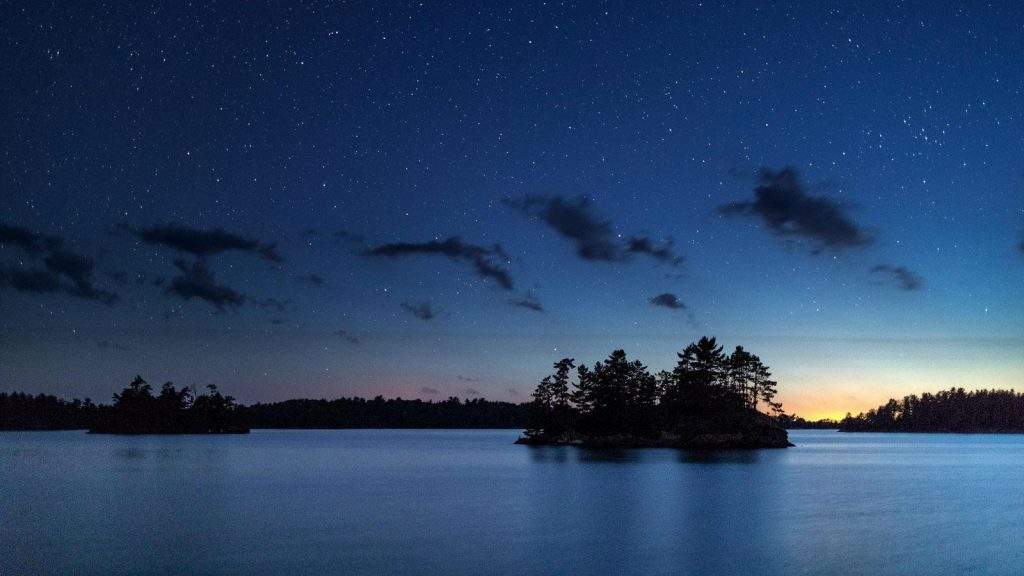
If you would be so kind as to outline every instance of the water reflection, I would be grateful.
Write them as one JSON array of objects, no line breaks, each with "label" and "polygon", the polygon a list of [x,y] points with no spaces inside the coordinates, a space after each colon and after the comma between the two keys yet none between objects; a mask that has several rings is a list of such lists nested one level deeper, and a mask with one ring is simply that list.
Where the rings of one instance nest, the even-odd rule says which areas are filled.
[{"label": "water reflection", "polygon": [[686,450],[678,452],[680,461],[687,463],[706,464],[721,464],[725,463],[734,464],[756,464],[764,451],[758,450]]},{"label": "water reflection", "polygon": [[1019,521],[1024,444],[1018,437],[841,435],[829,432],[794,432],[795,449],[759,451],[683,452],[668,449],[604,450],[512,445],[518,431],[358,431],[261,431],[233,439],[193,437],[128,438],[66,433],[0,433],[0,540],[7,552],[0,556],[0,574],[252,574],[309,573],[455,575],[498,574],[643,574],[758,575],[870,574],[874,576],[980,574],[1024,574],[1024,526]]}]

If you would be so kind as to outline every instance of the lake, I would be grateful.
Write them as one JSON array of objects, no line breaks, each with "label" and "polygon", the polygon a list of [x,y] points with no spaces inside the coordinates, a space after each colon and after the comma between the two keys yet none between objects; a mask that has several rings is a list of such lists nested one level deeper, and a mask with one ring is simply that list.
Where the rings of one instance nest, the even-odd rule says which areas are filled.
[{"label": "lake", "polygon": [[519,431],[391,430],[295,431],[256,430],[248,436],[94,437],[81,432],[0,433],[0,574],[404,574],[427,575],[537,574],[614,575],[626,574],[777,575],[822,574],[907,575],[1024,574],[1024,436],[969,435],[842,434],[830,431],[793,431],[794,449],[693,455],[665,449],[599,452],[563,447],[530,448],[511,444]]}]

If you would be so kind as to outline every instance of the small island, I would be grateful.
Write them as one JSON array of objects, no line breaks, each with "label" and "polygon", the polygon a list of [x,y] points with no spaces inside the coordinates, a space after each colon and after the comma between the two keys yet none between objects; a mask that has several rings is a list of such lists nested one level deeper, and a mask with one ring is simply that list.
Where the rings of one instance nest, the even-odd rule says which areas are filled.
[{"label": "small island", "polygon": [[207,386],[207,393],[197,394],[188,386],[178,390],[170,381],[164,384],[159,394],[154,396],[150,385],[140,376],[136,377],[120,394],[114,394],[114,404],[97,410],[88,429],[89,433],[124,434],[242,434],[250,432],[233,397],[224,395],[212,384]]},{"label": "small island", "polygon": [[[777,388],[769,370],[758,357],[739,346],[730,354],[725,354],[714,338],[703,337],[678,354],[678,363],[674,369],[653,374],[638,360],[629,361],[624,350],[615,350],[609,357],[590,368],[583,364],[576,366],[574,359],[564,358],[554,364],[554,373],[539,382],[529,406],[529,427],[517,443],[534,446],[565,445],[601,448],[667,447],[687,449],[738,449],[783,448],[791,446],[786,430],[777,422],[783,408],[774,401]],[[571,373],[575,369],[577,381],[571,382]]]}]

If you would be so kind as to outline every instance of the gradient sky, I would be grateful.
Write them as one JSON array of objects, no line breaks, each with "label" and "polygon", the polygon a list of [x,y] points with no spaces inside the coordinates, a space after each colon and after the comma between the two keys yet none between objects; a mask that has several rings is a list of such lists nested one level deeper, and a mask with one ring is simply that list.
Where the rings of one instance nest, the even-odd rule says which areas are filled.
[{"label": "gradient sky", "polygon": [[752,350],[774,369],[786,409],[814,418],[864,410],[894,396],[955,386],[1017,388],[1024,384],[1024,8],[1016,1],[969,7],[932,2],[858,3],[841,9],[812,1],[761,6],[762,2],[521,4],[267,3],[109,5],[13,2],[0,9],[0,240],[0,387],[106,400],[139,372],[152,382],[217,383],[243,401],[369,395],[439,398],[455,395],[522,401],[562,355],[593,363],[619,346],[657,370],[673,366],[676,350],[705,333]]}]

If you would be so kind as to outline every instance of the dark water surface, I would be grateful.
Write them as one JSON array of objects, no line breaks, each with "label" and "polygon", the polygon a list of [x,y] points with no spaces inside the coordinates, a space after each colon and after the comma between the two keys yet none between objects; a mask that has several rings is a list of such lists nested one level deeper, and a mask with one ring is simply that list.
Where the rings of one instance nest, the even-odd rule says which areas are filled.
[{"label": "dark water surface", "polygon": [[0,433],[0,574],[399,574],[424,575],[555,574],[764,574],[965,575],[1024,574],[1024,436],[972,435],[890,435],[803,431],[791,433],[796,449],[699,455],[666,450],[592,452],[569,448],[530,448],[512,445],[518,431],[260,431],[247,436],[113,437],[72,432]]}]

